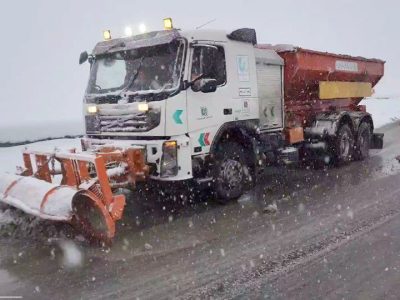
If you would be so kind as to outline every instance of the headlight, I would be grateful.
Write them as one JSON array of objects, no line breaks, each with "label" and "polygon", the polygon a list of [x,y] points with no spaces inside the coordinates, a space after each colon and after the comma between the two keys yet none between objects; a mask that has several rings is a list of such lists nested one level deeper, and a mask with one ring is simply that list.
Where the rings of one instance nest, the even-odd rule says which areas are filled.
[{"label": "headlight", "polygon": [[89,105],[88,107],[87,105],[87,112],[90,114],[96,114],[97,112],[97,106],[93,105]]},{"label": "headlight", "polygon": [[149,110],[149,106],[148,103],[139,103],[138,106],[138,110],[141,112],[147,112]]},{"label": "headlight", "polygon": [[175,141],[167,141],[163,143],[163,152],[161,162],[161,177],[165,177],[176,176],[178,172],[177,153],[177,142]]}]

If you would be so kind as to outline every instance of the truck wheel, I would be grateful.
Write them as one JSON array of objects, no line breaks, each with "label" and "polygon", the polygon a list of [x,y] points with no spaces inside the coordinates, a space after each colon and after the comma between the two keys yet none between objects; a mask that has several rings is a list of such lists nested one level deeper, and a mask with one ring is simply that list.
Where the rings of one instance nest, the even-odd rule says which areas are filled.
[{"label": "truck wheel", "polygon": [[362,122],[360,126],[359,127],[358,134],[355,146],[355,150],[354,155],[356,160],[362,160],[366,159],[369,155],[369,153],[371,141],[372,134],[371,133],[371,126],[366,122]]},{"label": "truck wheel", "polygon": [[228,143],[223,144],[222,151],[220,151],[216,160],[214,176],[214,188],[217,197],[217,201],[224,204],[230,201],[238,198],[243,194],[246,174],[245,173],[245,162],[242,151],[244,149],[235,143],[228,142]]},{"label": "truck wheel", "polygon": [[352,131],[349,126],[350,125],[344,124],[339,128],[335,141],[334,146],[334,154],[335,162],[339,164],[342,164],[350,162],[352,157],[354,145],[354,137]]}]

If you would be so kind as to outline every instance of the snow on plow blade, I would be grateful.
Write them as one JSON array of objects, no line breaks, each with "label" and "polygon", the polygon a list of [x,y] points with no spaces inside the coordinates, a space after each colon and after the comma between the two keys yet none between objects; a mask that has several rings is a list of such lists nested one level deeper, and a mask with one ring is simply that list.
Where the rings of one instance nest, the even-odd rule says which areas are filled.
[{"label": "snow on plow blade", "polygon": [[30,177],[26,177],[15,175],[3,174],[5,175],[0,175],[0,200],[10,205],[20,209],[29,214],[31,214],[41,218],[57,221],[70,221],[72,217],[72,208],[71,203],[73,198],[78,192],[77,190],[67,186],[59,186]]},{"label": "snow on plow blade", "polygon": [[113,194],[119,188],[131,188],[135,186],[136,181],[141,181],[146,179],[148,175],[148,167],[145,163],[143,149],[132,147],[123,149],[116,147],[102,146],[94,150],[77,153],[73,150],[69,152],[56,151],[47,153],[27,150],[23,152],[24,167],[19,175],[8,174],[0,175],[0,201],[20,209],[29,214],[48,220],[69,222],[90,239],[101,241],[109,241],[115,236],[115,222],[122,218],[125,202],[125,196]]}]

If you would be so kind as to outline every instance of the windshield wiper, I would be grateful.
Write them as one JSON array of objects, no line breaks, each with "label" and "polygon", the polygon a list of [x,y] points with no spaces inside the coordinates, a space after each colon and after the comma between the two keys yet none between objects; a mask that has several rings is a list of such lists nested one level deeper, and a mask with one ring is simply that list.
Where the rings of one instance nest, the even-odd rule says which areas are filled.
[{"label": "windshield wiper", "polygon": [[169,97],[173,94],[177,92],[176,90],[170,91],[172,90],[168,90],[160,89],[161,90],[156,90],[136,92],[132,93],[126,95],[128,99],[129,104],[130,103],[135,101],[135,99],[145,99],[148,101],[156,101],[163,100]]},{"label": "windshield wiper", "polygon": [[96,96],[94,99],[96,104],[103,104],[110,103],[110,101],[113,102],[117,103],[118,100],[122,98],[120,95],[113,95],[112,94],[108,95]]},{"label": "windshield wiper", "polygon": [[141,57],[141,59],[135,73],[132,75],[128,83],[124,89],[122,89],[118,95],[120,97],[122,97],[122,94],[128,91],[135,81],[138,75],[143,63],[144,59],[144,57]]}]

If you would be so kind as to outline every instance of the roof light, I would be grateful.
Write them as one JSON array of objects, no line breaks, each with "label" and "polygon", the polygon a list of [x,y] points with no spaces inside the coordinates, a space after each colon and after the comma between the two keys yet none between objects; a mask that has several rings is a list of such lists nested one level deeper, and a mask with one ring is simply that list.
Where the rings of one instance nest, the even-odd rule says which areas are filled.
[{"label": "roof light", "polygon": [[142,23],[139,25],[139,32],[141,33],[145,33],[147,30],[146,25]]},{"label": "roof light", "polygon": [[128,38],[129,37],[133,35],[133,31],[131,27],[127,26],[126,28],[125,26],[125,34]]},{"label": "roof light", "polygon": [[110,30],[107,30],[103,31],[103,36],[104,40],[110,40],[111,38],[111,32]]},{"label": "roof light", "polygon": [[172,18],[166,18],[163,20],[164,24],[164,30],[172,30],[173,28]]}]

